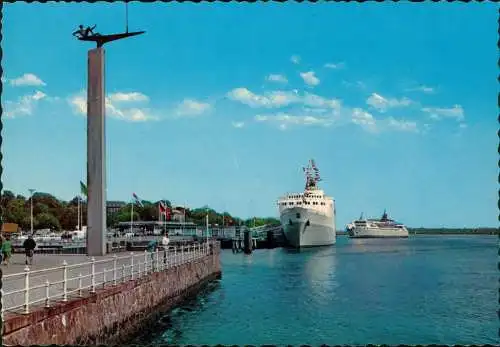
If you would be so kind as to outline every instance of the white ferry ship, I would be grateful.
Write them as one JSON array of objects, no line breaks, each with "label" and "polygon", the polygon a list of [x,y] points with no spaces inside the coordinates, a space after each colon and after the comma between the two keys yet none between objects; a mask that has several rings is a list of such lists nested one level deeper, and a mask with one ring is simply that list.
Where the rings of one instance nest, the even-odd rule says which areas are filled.
[{"label": "white ferry ship", "polygon": [[286,239],[289,245],[297,248],[304,247],[334,245],[336,241],[335,220],[335,202],[333,198],[326,196],[317,184],[320,180],[319,171],[313,160],[310,159],[308,168],[303,168],[306,176],[306,184],[304,192],[287,194],[278,200],[280,219]]},{"label": "white ferry ship", "polygon": [[384,209],[384,213],[381,219],[364,219],[362,214],[359,219],[347,225],[346,230],[351,238],[406,238],[410,235],[407,229],[402,223],[395,222],[394,220],[388,218],[386,211]]}]

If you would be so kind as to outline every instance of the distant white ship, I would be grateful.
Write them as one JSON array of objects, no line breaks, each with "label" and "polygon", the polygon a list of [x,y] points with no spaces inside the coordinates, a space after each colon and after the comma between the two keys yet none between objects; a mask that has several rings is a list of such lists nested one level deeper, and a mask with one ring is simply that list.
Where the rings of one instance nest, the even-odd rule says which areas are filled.
[{"label": "distant white ship", "polygon": [[384,209],[384,213],[381,219],[363,219],[363,216],[347,225],[346,230],[351,238],[405,238],[409,236],[409,233],[406,227],[402,223],[398,223],[393,220],[388,218],[386,211]]},{"label": "distant white ship", "polygon": [[326,196],[322,190],[318,188],[317,184],[320,180],[319,171],[313,160],[310,159],[308,168],[303,168],[306,176],[306,185],[303,193],[293,193],[285,195],[278,200],[280,219],[286,239],[290,246],[298,248],[303,247],[332,245],[336,242],[335,219],[335,203],[332,197]]}]

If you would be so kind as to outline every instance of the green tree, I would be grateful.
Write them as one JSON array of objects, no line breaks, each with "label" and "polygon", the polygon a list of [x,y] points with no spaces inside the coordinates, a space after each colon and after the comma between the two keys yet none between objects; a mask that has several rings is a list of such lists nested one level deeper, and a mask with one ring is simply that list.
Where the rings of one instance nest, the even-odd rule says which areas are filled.
[{"label": "green tree", "polygon": [[61,226],[58,219],[53,215],[49,213],[40,213],[37,217],[37,223],[36,228],[39,229],[46,229],[48,228],[52,230],[61,230]]},{"label": "green tree", "polygon": [[75,230],[76,227],[78,223],[78,208],[74,206],[67,206],[60,215],[59,221],[60,225],[63,230]]},{"label": "green tree", "polygon": [[[137,208],[137,212],[139,215],[140,220],[147,221],[153,221],[158,220],[158,208],[157,204],[147,203],[142,207],[138,206]],[[133,209],[136,210],[136,208]]]},{"label": "green tree", "polygon": [[8,202],[5,215],[4,222],[9,222],[13,223],[22,224],[22,222],[25,217],[29,217],[29,213],[26,207],[26,202],[22,200],[17,199],[13,199]]},{"label": "green tree", "polygon": [[39,202],[35,203],[34,204],[33,209],[33,213],[37,215],[41,213],[47,213],[49,212],[49,208],[46,204]]},{"label": "green tree", "polygon": [[2,196],[2,200],[4,200],[4,198],[7,202],[11,200],[15,199],[15,196],[13,192],[9,190],[4,190]]}]

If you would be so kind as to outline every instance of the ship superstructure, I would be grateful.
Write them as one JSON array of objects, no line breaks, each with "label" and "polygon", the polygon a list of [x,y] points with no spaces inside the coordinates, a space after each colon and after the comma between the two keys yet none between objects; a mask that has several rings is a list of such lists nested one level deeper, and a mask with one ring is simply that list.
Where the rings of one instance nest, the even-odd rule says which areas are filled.
[{"label": "ship superstructure", "polygon": [[404,224],[395,221],[389,218],[385,209],[381,219],[365,219],[362,214],[360,218],[347,225],[346,230],[351,238],[404,238],[409,236],[408,231]]}]

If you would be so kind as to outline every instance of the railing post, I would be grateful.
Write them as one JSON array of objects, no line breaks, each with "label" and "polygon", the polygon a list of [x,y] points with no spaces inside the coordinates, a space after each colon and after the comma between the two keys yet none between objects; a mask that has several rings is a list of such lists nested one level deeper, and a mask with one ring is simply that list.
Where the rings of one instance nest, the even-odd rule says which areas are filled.
[{"label": "railing post", "polygon": [[93,256],[91,259],[91,293],[95,293],[95,259]]},{"label": "railing post", "polygon": [[27,314],[29,313],[29,274],[30,270],[28,266],[27,265],[24,269],[25,275],[25,279],[24,298],[24,313]]},{"label": "railing post", "polygon": [[67,263],[65,259],[63,262],[63,302],[66,302],[67,300]]},{"label": "railing post", "polygon": [[156,272],[159,272],[159,251],[157,247],[156,250]]},{"label": "railing post", "polygon": [[138,264],[138,278],[142,277],[141,276],[141,262],[139,259]]},{"label": "railing post", "polygon": [[174,267],[176,266],[177,258],[177,246],[174,246],[174,256],[173,263]]},{"label": "railing post", "polygon": [[147,267],[148,259],[148,252],[149,251],[145,250],[144,255],[144,275],[147,275],[148,271],[148,265]]},{"label": "railing post", "polygon": [[[131,259],[130,257],[131,276],[131,280],[135,279],[134,278],[134,261],[133,263],[134,255],[132,251],[130,254]],[[140,268],[139,269],[140,271]]]},{"label": "railing post", "polygon": [[163,270],[168,269],[169,253],[169,246],[167,245],[164,249],[164,257],[163,266]]},{"label": "railing post", "polygon": [[125,281],[125,273],[126,271],[125,264],[122,264],[122,281],[120,282],[124,283]]},{"label": "railing post", "polygon": [[46,308],[50,307],[50,284],[48,279],[46,279],[45,286],[46,291],[45,306]]},{"label": "railing post", "polygon": [[84,296],[83,295],[82,288],[83,284],[82,286],[82,280],[83,278],[81,273],[79,273],[79,281],[78,286],[79,290],[78,292],[80,297]]},{"label": "railing post", "polygon": [[113,261],[113,285],[116,286],[117,284],[117,259],[118,257],[115,253]]}]

